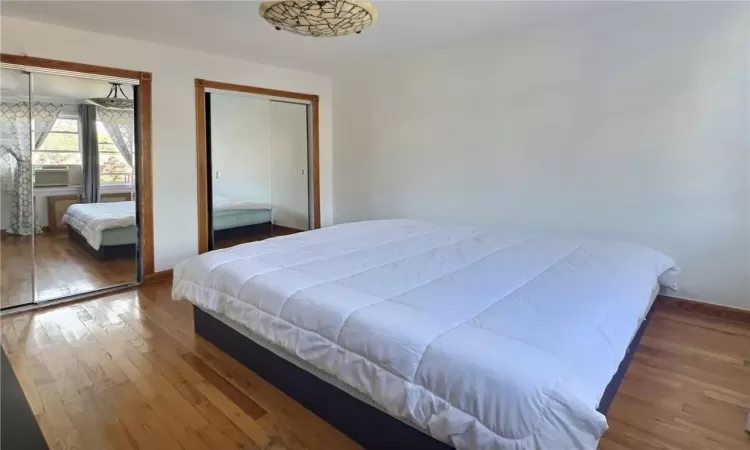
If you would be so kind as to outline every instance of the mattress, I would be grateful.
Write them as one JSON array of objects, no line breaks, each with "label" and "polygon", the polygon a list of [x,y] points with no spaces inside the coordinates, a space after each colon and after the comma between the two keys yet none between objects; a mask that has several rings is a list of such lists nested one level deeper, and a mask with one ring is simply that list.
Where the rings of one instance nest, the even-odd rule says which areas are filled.
[{"label": "mattress", "polygon": [[187,301],[244,326],[254,334],[369,399],[382,410],[458,448],[508,449],[595,448],[607,422],[595,409],[650,305],[654,284],[667,282],[675,264],[669,257],[640,245],[541,235],[511,230],[484,231],[405,220],[390,220],[347,224],[238,246],[193,257],[178,264],[174,270],[173,299]]},{"label": "mattress", "polygon": [[[320,370],[315,366],[296,355],[254,333],[245,326],[216,312],[203,310],[205,312],[249,339],[253,342],[270,351],[277,356],[314,375],[320,379],[340,389],[363,402],[380,410],[386,412],[373,398],[368,395],[353,388],[332,375]],[[408,417],[400,418],[400,419],[411,426],[429,434],[429,430],[423,428]],[[646,311],[650,310],[656,298],[659,294],[659,286],[657,283],[653,290]],[[645,317],[639,324],[639,329]]]},{"label": "mattress", "polygon": [[127,245],[133,245],[137,243],[138,239],[138,230],[136,226],[132,226],[128,227],[121,227],[102,230],[102,233],[100,247]]},{"label": "mattress", "polygon": [[271,209],[250,209],[248,210],[232,210],[214,211],[213,216],[213,226],[214,230],[221,230],[259,224],[263,223],[267,223],[271,221]]},{"label": "mattress", "polygon": [[261,202],[257,202],[236,198],[229,197],[221,195],[213,195],[213,212],[231,210],[235,211],[242,210],[270,210],[272,209],[270,204]]},{"label": "mattress", "polygon": [[134,228],[136,224],[135,201],[126,201],[124,202],[109,202],[76,204],[69,206],[62,218],[62,223],[68,224],[82,235],[93,249],[98,250],[102,244],[102,234],[106,230],[128,227]]},{"label": "mattress", "polygon": [[[66,211],[62,218],[62,223],[67,224],[72,227],[85,238],[89,245],[96,250],[103,246],[135,244],[137,240],[136,211],[134,200],[123,202],[108,202],[77,204],[71,205]],[[217,196],[214,200],[214,228],[219,230],[269,222],[271,218],[271,207],[266,204],[226,198]]]}]

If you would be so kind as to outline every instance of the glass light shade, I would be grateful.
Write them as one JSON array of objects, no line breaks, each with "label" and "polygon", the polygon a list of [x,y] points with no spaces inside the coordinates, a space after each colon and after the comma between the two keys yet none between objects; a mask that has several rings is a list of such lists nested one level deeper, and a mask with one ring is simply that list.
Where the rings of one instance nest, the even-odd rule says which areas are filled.
[{"label": "glass light shade", "polygon": [[116,109],[129,110],[134,109],[134,104],[133,100],[122,98],[92,98],[87,100],[89,103],[110,109]]},{"label": "glass light shade", "polygon": [[322,37],[342,36],[354,33],[358,34],[377,20],[377,12],[371,3],[345,0],[286,0],[284,1],[266,1],[261,4],[259,12],[264,19],[278,29],[305,36]]},{"label": "glass light shade", "polygon": [[[109,109],[130,110],[134,109],[134,101],[127,98],[119,83],[110,83],[111,87],[110,91],[107,97],[88,99],[87,102],[96,105]],[[122,95],[122,97],[118,97],[118,90]]]}]

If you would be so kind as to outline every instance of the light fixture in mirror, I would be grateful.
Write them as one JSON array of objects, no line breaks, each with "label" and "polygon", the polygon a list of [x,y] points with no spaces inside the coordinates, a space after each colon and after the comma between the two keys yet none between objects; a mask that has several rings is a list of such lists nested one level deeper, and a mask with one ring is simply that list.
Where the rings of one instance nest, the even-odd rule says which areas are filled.
[{"label": "light fixture in mirror", "polygon": [[[128,99],[122,88],[120,83],[111,83],[111,88],[109,93],[106,98],[91,98],[87,100],[89,103],[109,109],[130,110],[134,109],[134,100]],[[118,98],[118,91],[123,96]]]},{"label": "light fixture in mirror", "polygon": [[301,35],[315,37],[328,37],[348,35],[354,33],[358,34],[377,20],[377,12],[371,3],[345,0],[321,0],[317,1],[305,0],[288,0],[284,1],[267,1],[262,3],[259,11],[261,16],[278,30],[284,30]]}]

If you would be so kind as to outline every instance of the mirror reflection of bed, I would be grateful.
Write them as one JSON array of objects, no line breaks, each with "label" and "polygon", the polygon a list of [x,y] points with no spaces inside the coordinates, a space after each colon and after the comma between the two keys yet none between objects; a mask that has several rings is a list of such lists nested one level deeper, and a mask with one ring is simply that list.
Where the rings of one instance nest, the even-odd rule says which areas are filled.
[{"label": "mirror reflection of bed", "polygon": [[233,92],[211,90],[206,96],[208,135],[207,145],[210,157],[209,187],[212,211],[210,222],[212,232],[210,249],[222,249],[245,243],[304,231],[310,229],[308,150],[308,104],[276,101],[268,98]]},{"label": "mirror reflection of bed", "polygon": [[[0,124],[2,128],[2,215],[1,252],[2,282],[0,306],[4,308],[59,299],[135,282],[137,277],[136,247],[138,236],[135,214],[135,119],[134,86],[125,82],[43,73],[25,73],[19,70],[3,68]],[[116,86],[119,101],[96,103],[109,95]]]}]

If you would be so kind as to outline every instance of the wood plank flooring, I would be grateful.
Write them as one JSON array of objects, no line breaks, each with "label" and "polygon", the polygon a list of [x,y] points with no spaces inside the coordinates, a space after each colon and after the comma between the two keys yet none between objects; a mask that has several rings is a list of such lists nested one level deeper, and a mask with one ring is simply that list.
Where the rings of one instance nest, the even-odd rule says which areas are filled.
[{"label": "wood plank flooring", "polygon": [[[91,256],[82,248],[70,240],[66,233],[47,233],[35,236],[35,251],[37,302],[89,292],[116,285],[135,281],[137,268],[135,258],[106,261],[99,261]],[[31,236],[13,236],[7,235],[0,240],[0,264],[2,283],[0,287],[0,307],[6,307],[24,304],[32,302],[32,286],[31,282],[32,254]]]},{"label": "wood plank flooring", "polygon": [[[171,302],[169,282],[145,286],[133,291],[34,312],[21,313],[0,318],[3,345],[51,449],[326,449],[349,449],[360,448],[332,427],[192,332],[192,306],[186,302]],[[635,450],[750,449],[750,437],[744,433],[744,423],[750,403],[750,326],[659,305],[609,414],[611,427],[599,447],[608,450]]]},{"label": "wood plank flooring", "polygon": [[223,249],[246,243],[264,240],[269,238],[293,234],[303,231],[274,225],[272,232],[266,233],[260,233],[249,236],[244,236],[232,238],[221,239],[214,241],[214,249]]}]

